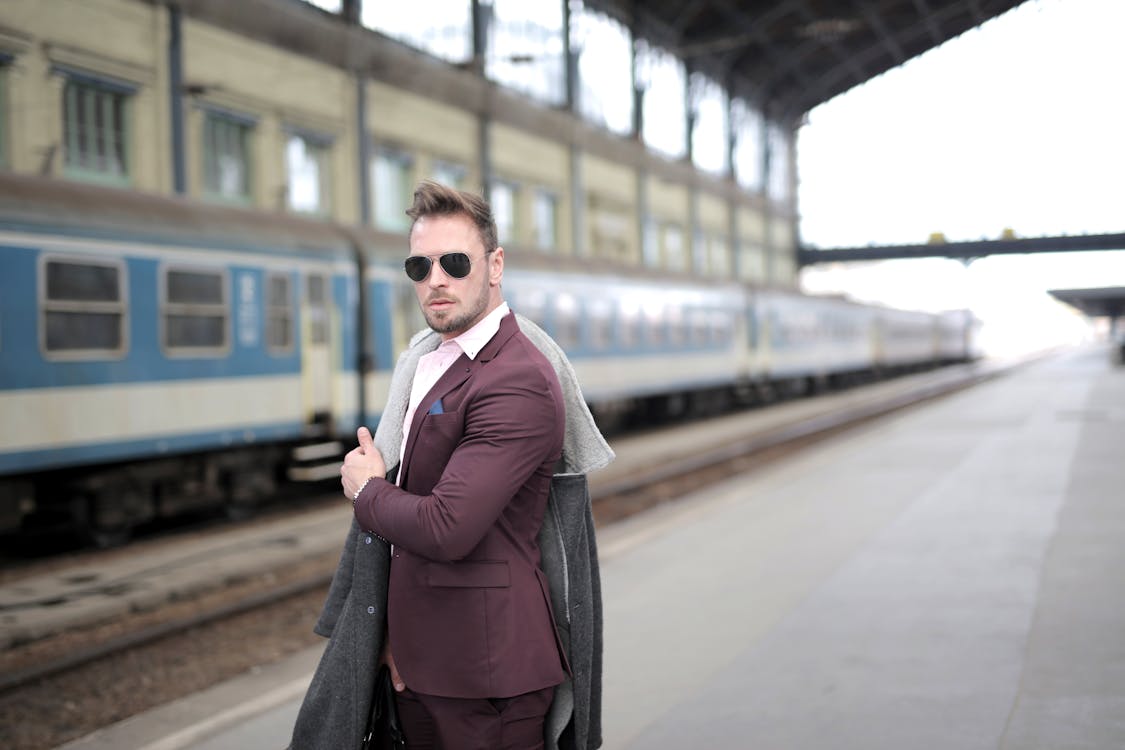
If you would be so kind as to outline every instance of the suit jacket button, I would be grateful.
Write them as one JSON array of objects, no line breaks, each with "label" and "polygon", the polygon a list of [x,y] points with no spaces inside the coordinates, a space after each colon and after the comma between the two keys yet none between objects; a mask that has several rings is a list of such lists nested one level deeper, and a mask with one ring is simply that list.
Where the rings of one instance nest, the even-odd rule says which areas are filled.
[{"label": "suit jacket button", "polygon": [[372,542],[372,538],[369,536],[368,535],[365,539],[365,543],[367,544],[371,544]]},{"label": "suit jacket button", "polygon": [[367,609],[368,614],[374,614],[375,612],[375,607],[370,605]]}]

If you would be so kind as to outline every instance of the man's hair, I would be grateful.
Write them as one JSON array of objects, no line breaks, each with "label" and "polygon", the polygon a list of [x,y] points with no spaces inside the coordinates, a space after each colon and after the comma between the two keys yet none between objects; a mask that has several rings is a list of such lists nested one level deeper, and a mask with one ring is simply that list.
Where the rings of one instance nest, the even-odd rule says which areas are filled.
[{"label": "man's hair", "polygon": [[490,253],[497,248],[498,244],[496,224],[489,205],[481,196],[446,186],[431,180],[423,180],[414,192],[412,206],[405,212],[412,220],[411,229],[420,218],[430,216],[448,216],[461,214],[467,216],[476,226],[486,253]]}]

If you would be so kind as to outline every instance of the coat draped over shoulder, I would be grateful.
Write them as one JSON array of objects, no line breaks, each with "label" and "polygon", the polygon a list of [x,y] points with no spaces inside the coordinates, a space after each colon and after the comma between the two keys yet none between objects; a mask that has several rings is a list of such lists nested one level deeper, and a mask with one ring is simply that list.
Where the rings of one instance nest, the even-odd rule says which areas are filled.
[{"label": "coat draped over shoulder", "polygon": [[[518,327],[552,363],[560,382],[566,409],[566,425],[562,458],[551,483],[547,509],[538,538],[542,568],[548,579],[556,624],[573,676],[558,687],[545,724],[547,750],[593,750],[601,744],[602,603],[594,527],[586,475],[610,463],[615,456],[599,432],[581,394],[575,373],[558,345],[533,322],[517,314]],[[361,528],[353,519],[321,616],[313,630],[329,640],[301,707],[289,746],[293,750],[338,750],[360,747],[370,709],[370,698],[384,637],[390,556],[388,543]],[[402,438],[402,424],[418,359],[438,346],[441,337],[430,330],[417,334],[396,364],[385,409],[376,431],[375,444],[383,456],[397,458]]]}]

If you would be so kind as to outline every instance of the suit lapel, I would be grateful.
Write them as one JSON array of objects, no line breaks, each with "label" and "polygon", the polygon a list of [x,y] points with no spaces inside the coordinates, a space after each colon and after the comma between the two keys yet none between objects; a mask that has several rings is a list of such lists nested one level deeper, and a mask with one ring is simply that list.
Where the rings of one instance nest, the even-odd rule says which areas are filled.
[{"label": "suit lapel", "polygon": [[[478,353],[476,359],[471,359],[463,353],[456,359],[419,403],[411,421],[400,473],[409,469],[413,451],[420,427],[430,409],[436,401],[460,386],[475,372],[494,358],[510,338],[519,330],[514,314],[510,313],[501,320],[500,328]],[[400,478],[400,485],[405,486],[405,473]]]}]

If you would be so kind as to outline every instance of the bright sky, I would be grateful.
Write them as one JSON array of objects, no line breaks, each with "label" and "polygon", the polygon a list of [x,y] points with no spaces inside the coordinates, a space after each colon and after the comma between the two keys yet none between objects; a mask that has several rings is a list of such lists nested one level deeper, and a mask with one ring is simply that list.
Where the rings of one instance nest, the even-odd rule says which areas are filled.
[{"label": "bright sky", "polygon": [[[1120,71],[1125,70],[1125,48],[1119,37],[1125,26],[1125,3],[1120,0],[1031,0],[1018,8],[811,111],[797,142],[802,241],[822,247],[926,241],[931,232],[943,232],[948,239],[995,238],[1008,226],[1022,236],[1125,232],[1125,98],[1120,95]],[[813,267],[802,272],[802,286],[810,292],[842,292],[860,299],[919,309],[971,308],[985,321],[984,344],[992,351],[1032,348],[1082,336],[1088,331],[1076,316],[1044,293],[1049,288],[1125,286],[1125,251],[1117,252],[990,257],[965,266],[953,260],[898,261]]]}]

